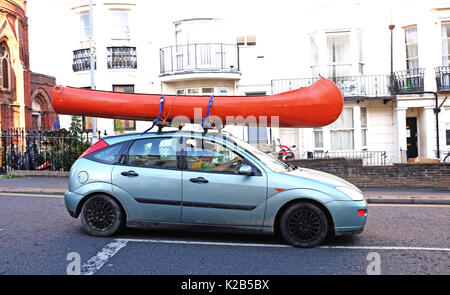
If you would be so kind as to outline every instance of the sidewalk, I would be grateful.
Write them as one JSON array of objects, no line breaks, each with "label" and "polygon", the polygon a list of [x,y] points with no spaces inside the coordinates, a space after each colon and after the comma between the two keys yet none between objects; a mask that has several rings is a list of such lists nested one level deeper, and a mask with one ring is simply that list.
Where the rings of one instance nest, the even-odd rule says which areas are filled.
[{"label": "sidewalk", "polygon": [[[431,204],[450,205],[450,190],[416,189],[396,189],[374,188],[361,189],[369,203],[388,204]],[[32,194],[53,195],[63,195],[68,187],[68,177],[26,177],[6,179],[0,176],[0,193]]]}]

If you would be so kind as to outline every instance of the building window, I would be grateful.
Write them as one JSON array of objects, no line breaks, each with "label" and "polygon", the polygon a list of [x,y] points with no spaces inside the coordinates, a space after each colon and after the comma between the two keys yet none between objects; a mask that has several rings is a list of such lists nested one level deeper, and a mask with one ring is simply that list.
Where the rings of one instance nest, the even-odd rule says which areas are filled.
[{"label": "building window", "polygon": [[450,66],[450,23],[445,23],[443,24],[442,25],[442,66]]},{"label": "building window", "polygon": [[311,63],[312,77],[318,77],[320,70],[319,50],[319,45],[318,47],[317,43],[313,37],[310,37],[310,53]]},{"label": "building window", "polygon": [[346,33],[328,33],[326,36],[327,41],[328,63],[328,73],[329,77],[347,76],[351,75],[351,68],[352,68],[350,52],[350,35],[347,31]]},{"label": "building window", "polygon": [[7,90],[9,90],[10,86],[10,73],[9,58],[8,49],[5,41],[0,44],[0,89]]},{"label": "building window", "polygon": [[129,12],[123,11],[112,11],[112,39],[115,40],[130,40],[129,16]]},{"label": "building window", "polygon": [[254,35],[242,35],[237,37],[236,40],[236,44],[240,46],[255,46],[256,44],[256,35],[252,34]]},{"label": "building window", "polygon": [[354,150],[354,131],[353,108],[344,108],[339,118],[335,122],[330,125],[331,143],[331,150]]},{"label": "building window", "polygon": [[361,32],[357,32],[357,42],[359,51],[358,49],[357,53],[358,51],[358,73],[362,75],[364,74],[364,67],[363,44],[363,33]]},{"label": "building window", "polygon": [[446,125],[446,145],[449,146],[450,146],[450,122],[447,122]]},{"label": "building window", "polygon": [[323,138],[323,131],[322,127],[318,127],[320,128],[315,128],[313,129],[314,137],[314,147],[317,148],[322,148],[324,147]]},{"label": "building window", "polygon": [[85,13],[80,15],[80,42],[81,48],[85,48],[89,47],[90,29],[90,21],[89,14]]},{"label": "building window", "polygon": [[367,108],[360,108],[360,112],[361,130],[361,143],[362,147],[366,147],[367,145]]},{"label": "building window", "polygon": [[407,68],[408,70],[413,69],[419,69],[418,46],[417,28],[415,25],[414,27],[406,28],[405,30],[405,34],[406,56],[406,62]]},{"label": "building window", "polygon": [[[114,131],[116,132],[131,131],[135,131],[136,129],[136,121],[134,120],[123,120],[115,119],[114,122]],[[113,85],[113,91],[115,92],[130,93],[134,93],[134,85]]]},{"label": "building window", "polygon": [[179,95],[227,95],[228,91],[228,87],[197,87],[195,88],[194,88],[177,89],[176,94]]},{"label": "building window", "polygon": [[267,127],[252,126],[248,126],[248,142],[251,143],[267,143],[268,141],[267,131]]}]

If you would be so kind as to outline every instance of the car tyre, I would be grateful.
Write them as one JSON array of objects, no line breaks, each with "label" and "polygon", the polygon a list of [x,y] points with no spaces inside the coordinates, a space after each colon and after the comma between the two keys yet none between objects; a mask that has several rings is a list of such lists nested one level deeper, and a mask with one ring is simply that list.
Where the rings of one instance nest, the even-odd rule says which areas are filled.
[{"label": "car tyre", "polygon": [[282,214],[279,225],[279,230],[284,240],[291,245],[295,247],[303,247],[307,248],[316,246],[323,242],[327,236],[329,227],[327,217],[321,208],[311,203],[301,202],[289,206]]},{"label": "car tyre", "polygon": [[100,236],[104,237],[113,235],[119,231],[122,227],[124,222],[123,221],[124,217],[121,209],[117,202],[111,197],[104,195],[95,195],[88,199],[83,205],[81,213],[81,221],[86,231],[93,236]]}]

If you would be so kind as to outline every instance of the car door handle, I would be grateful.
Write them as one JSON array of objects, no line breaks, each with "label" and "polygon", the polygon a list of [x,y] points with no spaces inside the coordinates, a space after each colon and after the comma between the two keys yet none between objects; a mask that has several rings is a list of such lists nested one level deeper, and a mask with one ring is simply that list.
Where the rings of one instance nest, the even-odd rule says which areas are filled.
[{"label": "car door handle", "polygon": [[121,172],[121,175],[126,176],[138,176],[139,174],[135,172],[130,170],[131,171],[127,171]]},{"label": "car door handle", "polygon": [[192,178],[191,177],[190,182],[197,183],[206,183],[210,182],[206,179],[202,177],[197,177],[199,178]]}]

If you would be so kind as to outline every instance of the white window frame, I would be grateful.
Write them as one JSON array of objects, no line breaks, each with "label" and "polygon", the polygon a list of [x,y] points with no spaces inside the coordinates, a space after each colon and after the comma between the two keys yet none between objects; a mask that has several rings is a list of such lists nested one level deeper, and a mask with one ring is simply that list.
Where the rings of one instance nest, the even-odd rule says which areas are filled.
[{"label": "white window frame", "polygon": [[[227,95],[229,94],[228,89],[229,91],[229,88],[224,86],[216,86],[218,87],[210,86],[204,86],[200,87],[194,87],[180,88],[176,90],[176,94],[179,95],[200,95],[198,96],[205,95],[216,95],[220,96]],[[189,93],[188,94],[189,90],[194,90],[198,91],[198,93],[192,94],[193,93]],[[212,87],[213,91],[214,92],[206,92],[203,90],[207,89],[211,89]],[[220,92],[222,91],[226,90],[225,91],[227,92]]]},{"label": "white window frame", "polygon": [[[450,43],[450,37],[448,36],[444,36],[443,34],[443,30],[444,26],[447,26],[447,31],[450,31],[450,22],[442,22],[441,25],[441,30],[442,50],[442,66],[450,66],[450,46],[449,41]],[[444,46],[448,47],[447,48],[447,52],[445,54],[444,50]],[[445,64],[444,61],[444,57],[447,61]]]},{"label": "white window frame", "polygon": [[[130,41],[131,39],[130,17],[131,10],[127,9],[110,9],[111,21],[111,40],[120,41]],[[118,24],[114,23],[114,14],[122,14],[126,15],[126,24]],[[122,35],[122,29],[120,28],[127,28],[124,30],[126,33]],[[117,32],[120,31],[120,34]]]},{"label": "white window frame", "polygon": [[[355,139],[355,117],[354,108],[352,107],[344,107],[344,110],[349,109],[351,109],[352,113],[352,127],[348,127],[334,128],[332,123],[331,125],[330,123],[330,131],[329,129],[330,135],[330,151],[355,151],[355,144],[356,146]],[[346,131],[351,131],[352,136],[353,140],[352,141],[352,145],[351,149],[335,149],[332,143],[332,133],[335,132],[344,132]],[[345,112],[343,111],[341,115]]]},{"label": "white window frame", "polygon": [[[407,70],[414,69],[418,69],[420,66],[419,56],[418,39],[418,30],[416,25],[414,25],[412,26],[406,27],[404,28],[405,40],[406,67]],[[407,36],[407,31],[413,29],[415,29],[415,35],[416,43],[408,43]],[[408,46],[415,46],[417,49],[417,56],[413,57],[408,56]],[[417,60],[417,67],[415,68],[410,68],[409,63],[410,61],[414,61],[412,60]]]}]

